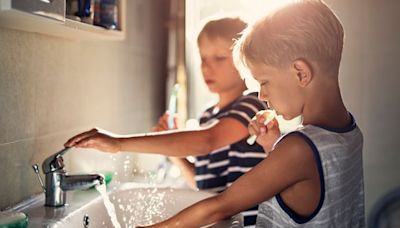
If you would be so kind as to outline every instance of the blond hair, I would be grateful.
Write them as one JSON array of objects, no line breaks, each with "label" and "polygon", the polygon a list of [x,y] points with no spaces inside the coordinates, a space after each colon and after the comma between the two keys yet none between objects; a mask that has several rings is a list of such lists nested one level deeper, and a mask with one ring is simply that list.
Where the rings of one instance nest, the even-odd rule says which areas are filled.
[{"label": "blond hair", "polygon": [[320,70],[326,73],[332,73],[337,75],[340,63],[343,46],[344,31],[340,22],[336,16],[326,4],[318,0],[302,0],[288,5],[263,18],[257,22],[251,27],[245,30],[243,35],[236,45],[234,50],[236,61],[247,66],[257,64],[264,64],[276,67],[284,67],[297,59],[301,59],[308,62],[311,66],[313,70]]},{"label": "blond hair", "polygon": [[232,43],[236,40],[240,38],[242,31],[247,27],[247,23],[242,19],[236,16],[235,17],[231,16],[227,16],[219,18],[208,19],[200,31],[197,38],[197,43],[200,44],[201,39],[205,36],[210,39],[221,38],[227,41]]}]

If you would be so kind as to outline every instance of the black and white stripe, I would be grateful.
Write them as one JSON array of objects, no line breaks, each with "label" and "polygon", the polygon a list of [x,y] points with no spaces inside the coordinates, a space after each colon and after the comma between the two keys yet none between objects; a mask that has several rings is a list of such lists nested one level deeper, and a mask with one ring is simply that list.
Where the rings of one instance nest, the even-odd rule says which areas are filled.
[{"label": "black and white stripe", "polygon": [[[266,157],[262,147],[257,144],[251,146],[246,143],[246,139],[243,139],[238,142],[218,149],[209,153],[208,155],[196,157],[195,165],[196,173],[195,179],[199,189],[217,192],[221,192],[231,185],[235,180],[248,171]],[[208,108],[203,114],[200,120],[201,126],[208,126],[223,118],[229,117],[235,119],[247,127],[250,121],[258,111],[267,109],[266,104],[258,99],[256,93],[246,95],[242,96],[218,112],[213,114],[214,107]],[[255,226],[257,214],[257,207],[242,212],[245,227]]]}]

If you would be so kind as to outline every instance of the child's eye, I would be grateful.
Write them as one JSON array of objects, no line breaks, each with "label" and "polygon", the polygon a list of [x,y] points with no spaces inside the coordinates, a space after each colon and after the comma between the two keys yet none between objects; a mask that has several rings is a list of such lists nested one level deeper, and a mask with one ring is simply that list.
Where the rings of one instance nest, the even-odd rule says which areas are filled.
[{"label": "child's eye", "polygon": [[267,84],[269,82],[263,81],[265,82],[261,82],[260,85],[261,86],[263,86]]},{"label": "child's eye", "polygon": [[214,60],[219,61],[223,61],[227,58],[224,56],[218,56],[214,58],[216,59]]}]

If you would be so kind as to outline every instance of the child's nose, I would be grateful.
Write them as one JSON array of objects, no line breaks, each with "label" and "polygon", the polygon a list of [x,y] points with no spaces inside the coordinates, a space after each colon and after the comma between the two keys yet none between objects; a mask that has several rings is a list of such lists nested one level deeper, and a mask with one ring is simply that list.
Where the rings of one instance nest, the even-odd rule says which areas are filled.
[{"label": "child's nose", "polygon": [[258,98],[260,98],[258,99],[264,101],[268,103],[268,98],[266,94],[262,92],[264,91],[260,90]]},{"label": "child's nose", "polygon": [[209,75],[212,71],[212,67],[208,64],[202,64],[201,70],[202,68],[203,75]]}]

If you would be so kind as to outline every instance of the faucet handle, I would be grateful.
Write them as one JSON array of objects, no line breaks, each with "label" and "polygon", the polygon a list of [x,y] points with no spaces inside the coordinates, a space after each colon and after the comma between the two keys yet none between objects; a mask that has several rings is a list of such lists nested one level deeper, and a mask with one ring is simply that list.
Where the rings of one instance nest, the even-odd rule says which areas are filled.
[{"label": "faucet handle", "polygon": [[50,156],[43,162],[42,167],[43,171],[45,174],[56,171],[56,170],[60,170],[64,168],[64,164],[63,160],[62,155],[66,153],[70,148],[65,148]]},{"label": "faucet handle", "polygon": [[33,164],[35,165],[32,165],[32,167],[38,178],[42,188],[44,191],[45,193],[46,191],[46,190],[42,179],[39,172],[39,168],[37,164]]}]

